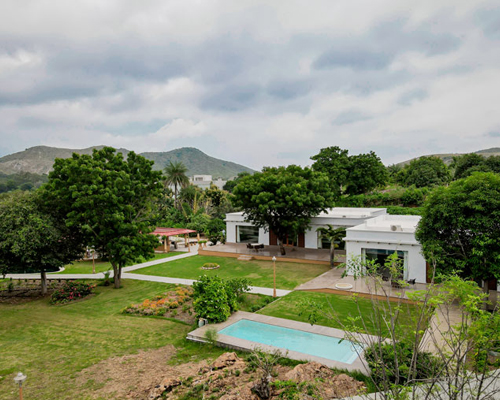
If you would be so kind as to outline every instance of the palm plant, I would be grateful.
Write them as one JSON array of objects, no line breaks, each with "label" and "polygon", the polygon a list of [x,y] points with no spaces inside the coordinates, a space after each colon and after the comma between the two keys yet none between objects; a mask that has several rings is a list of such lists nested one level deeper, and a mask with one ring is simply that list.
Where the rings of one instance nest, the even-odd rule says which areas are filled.
[{"label": "palm plant", "polygon": [[178,186],[184,187],[189,184],[189,179],[186,174],[188,168],[181,162],[171,162],[164,168],[165,174],[165,185],[174,185],[174,204],[177,208],[178,202]]},{"label": "palm plant", "polygon": [[346,227],[341,227],[335,228],[331,225],[327,225],[327,227],[318,228],[318,232],[320,232],[320,238],[324,238],[330,242],[330,264],[333,269],[334,266],[335,249],[339,246],[337,242],[341,241],[346,235]]}]

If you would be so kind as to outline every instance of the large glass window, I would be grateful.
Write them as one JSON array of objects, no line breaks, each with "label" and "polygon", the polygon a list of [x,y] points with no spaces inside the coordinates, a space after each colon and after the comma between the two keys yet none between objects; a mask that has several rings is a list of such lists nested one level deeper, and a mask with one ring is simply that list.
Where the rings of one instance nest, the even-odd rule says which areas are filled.
[{"label": "large glass window", "polygon": [[[362,253],[365,259],[369,261],[374,260],[375,263],[379,265],[378,271],[381,275],[389,277],[389,273],[384,265],[388,257],[393,254],[396,250],[380,249],[362,249]],[[403,251],[396,251],[398,257],[402,262],[404,268],[404,272],[402,277],[396,277],[399,279],[407,279],[407,252]]]},{"label": "large glass window", "polygon": [[237,228],[237,233],[236,242],[239,243],[258,243],[259,239],[259,229],[258,227],[250,226],[239,226],[239,225],[235,228]]}]

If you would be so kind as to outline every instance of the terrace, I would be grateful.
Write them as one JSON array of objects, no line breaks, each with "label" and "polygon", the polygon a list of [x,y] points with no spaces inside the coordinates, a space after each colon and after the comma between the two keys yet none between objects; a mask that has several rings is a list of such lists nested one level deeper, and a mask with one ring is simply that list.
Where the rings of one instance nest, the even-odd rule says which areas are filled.
[{"label": "terrace", "polygon": [[[279,246],[273,245],[267,245],[262,249],[257,250],[247,248],[247,243],[227,243],[223,245],[210,246],[199,249],[198,254],[202,255],[239,258],[241,256],[248,256],[254,259],[271,261],[272,257],[276,257],[278,261],[288,262],[311,263],[329,265],[329,250],[325,249],[310,249],[298,247],[286,247],[286,255],[282,256],[280,252]],[[340,263],[345,261],[345,252],[336,251],[336,262]]]}]

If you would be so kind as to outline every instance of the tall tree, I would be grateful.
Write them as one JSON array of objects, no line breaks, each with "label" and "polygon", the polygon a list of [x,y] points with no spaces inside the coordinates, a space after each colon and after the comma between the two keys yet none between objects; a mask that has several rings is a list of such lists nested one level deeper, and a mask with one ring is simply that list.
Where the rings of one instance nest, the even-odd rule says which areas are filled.
[{"label": "tall tree", "polygon": [[349,160],[348,151],[340,148],[337,146],[331,146],[333,147],[322,148],[318,154],[311,157],[311,160],[315,161],[312,165],[313,170],[325,173],[328,175],[330,184],[336,196],[340,195],[347,184],[349,180]]},{"label": "tall tree", "polygon": [[165,176],[165,184],[174,186],[175,206],[178,206],[178,187],[186,187],[189,183],[189,179],[186,174],[188,168],[181,162],[171,162],[164,168]]},{"label": "tall tree", "polygon": [[122,268],[129,263],[138,261],[142,257],[151,256],[158,242],[156,237],[149,234],[154,228],[154,202],[162,191],[161,172],[152,170],[153,162],[132,152],[128,153],[126,160],[111,147],[106,147],[101,150],[94,150],[92,156],[73,154],[72,158],[56,160],[44,192],[46,204],[65,217],[67,226],[81,227],[86,236],[86,244],[93,247],[109,260],[113,268],[115,288],[120,288]]},{"label": "tall tree", "polygon": [[283,243],[288,236],[293,237],[306,229],[309,225],[310,219],[333,205],[334,196],[329,186],[329,180],[327,175],[307,168],[302,168],[295,165],[273,168],[267,167],[261,172],[243,178],[234,190],[235,204],[243,209],[246,220],[250,221],[257,226],[274,232],[277,236],[282,256],[286,254]]},{"label": "tall tree", "polygon": [[349,171],[348,184],[345,193],[353,195],[362,194],[370,191],[376,188],[376,187],[386,185],[388,178],[388,174],[386,168],[383,164],[378,156],[372,151],[368,153],[356,155],[349,157]]},{"label": "tall tree", "polygon": [[402,169],[398,175],[398,181],[407,186],[414,186],[418,188],[432,186],[447,184],[451,179],[451,175],[448,168],[444,162],[438,157],[429,156],[427,157],[422,157],[413,160]]},{"label": "tall tree", "polygon": [[335,228],[331,225],[327,225],[327,227],[318,228],[318,232],[320,232],[322,238],[324,238],[330,242],[330,265],[332,268],[334,267],[335,249],[339,247],[339,243],[346,235],[346,227],[341,227]]},{"label": "tall tree", "polygon": [[469,177],[452,183],[447,187],[437,188],[428,198],[424,206],[422,217],[416,232],[417,239],[422,245],[426,259],[436,261],[439,272],[450,273],[459,272],[462,277],[480,280],[500,279],[500,176],[492,173],[476,173]]},{"label": "tall tree", "polygon": [[47,291],[47,285],[46,272],[56,270],[64,265],[81,257],[84,251],[84,244],[81,233],[74,227],[68,227],[52,210],[44,208],[40,200],[40,193],[14,192],[8,196],[3,197],[0,203],[0,257],[4,263],[5,272],[21,272],[25,273],[40,272],[41,276],[41,290],[44,295]]},{"label": "tall tree", "polygon": [[330,185],[336,197],[343,193],[352,194],[361,194],[372,190],[378,186],[383,185],[387,182],[388,176],[386,168],[382,163],[379,157],[373,152],[351,156],[349,156],[347,151],[335,146],[333,147],[323,148],[319,153],[311,158],[314,162],[312,166],[314,170],[326,173],[330,179]]}]

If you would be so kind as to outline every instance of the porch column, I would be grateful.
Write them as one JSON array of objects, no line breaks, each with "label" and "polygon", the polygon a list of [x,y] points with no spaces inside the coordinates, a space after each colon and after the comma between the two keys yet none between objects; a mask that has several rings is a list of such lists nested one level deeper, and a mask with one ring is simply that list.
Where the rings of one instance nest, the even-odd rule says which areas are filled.
[{"label": "porch column", "polygon": [[188,240],[188,235],[186,234],[184,234],[185,242],[185,246],[187,247],[188,251],[189,252],[190,252],[190,248]]},{"label": "porch column", "polygon": [[166,253],[169,253],[170,249],[170,241],[169,236],[166,236],[165,243],[165,245],[164,243]]}]

